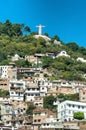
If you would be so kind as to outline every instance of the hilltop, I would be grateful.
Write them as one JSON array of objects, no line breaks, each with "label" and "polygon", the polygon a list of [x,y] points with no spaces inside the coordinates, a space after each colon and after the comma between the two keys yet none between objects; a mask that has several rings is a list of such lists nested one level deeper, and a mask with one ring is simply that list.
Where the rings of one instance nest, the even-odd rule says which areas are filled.
[{"label": "hilltop", "polygon": [[[48,73],[44,75],[48,77],[52,80],[53,79],[61,79],[72,80],[76,80],[85,81],[86,65],[85,59],[86,55],[86,49],[83,47],[81,47],[76,43],[75,42],[65,43],[56,35],[55,36],[50,38],[52,40],[47,41],[42,37],[36,38],[33,36],[37,35],[37,32],[31,32],[31,31],[30,27],[26,26],[23,24],[13,24],[8,20],[4,23],[0,23],[0,65],[6,65],[10,63],[11,61],[11,57],[17,54],[21,57],[23,58],[18,61],[19,62],[15,62],[16,65],[20,65],[24,67],[36,67],[36,65],[34,65],[31,63],[25,61],[25,56],[39,54],[44,54],[44,56],[40,57],[41,62],[40,64],[36,64],[43,69],[47,69]],[[68,56],[63,55],[58,57],[58,54],[62,53],[60,52],[65,52]],[[47,33],[46,33],[43,35],[49,37]],[[78,59],[82,58],[81,62],[80,59],[78,62],[77,57]]]}]

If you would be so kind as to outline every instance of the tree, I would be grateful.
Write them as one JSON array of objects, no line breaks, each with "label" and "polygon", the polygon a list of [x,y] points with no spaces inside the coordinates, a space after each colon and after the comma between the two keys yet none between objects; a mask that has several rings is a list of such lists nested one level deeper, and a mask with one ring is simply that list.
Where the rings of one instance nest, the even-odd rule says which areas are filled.
[{"label": "tree", "polygon": [[51,96],[45,96],[43,100],[43,107],[46,108],[51,109],[49,110],[54,109],[57,107],[53,105],[53,104],[56,99],[53,95],[49,95]]},{"label": "tree", "polygon": [[26,26],[24,28],[25,33],[26,32],[31,32],[30,27]]},{"label": "tree", "polygon": [[22,59],[21,60],[15,61],[16,66],[20,66],[28,68],[29,67],[31,67],[31,63],[26,60]]},{"label": "tree", "polygon": [[33,111],[35,108],[34,104],[32,103],[34,102],[27,102],[27,108],[26,113],[29,117],[29,118],[32,122],[33,118]]},{"label": "tree", "polygon": [[42,63],[42,67],[44,68],[48,68],[51,64],[53,60],[51,57],[49,57],[45,56],[44,58],[43,56]]},{"label": "tree", "polygon": [[73,50],[71,51],[77,51],[79,49],[79,45],[78,47],[77,43],[73,42],[68,43],[65,45],[69,46],[67,47]]},{"label": "tree", "polygon": [[28,101],[27,106],[26,114],[32,115],[33,113],[33,109],[34,111],[35,107],[33,103],[34,102],[29,102]]},{"label": "tree", "polygon": [[22,24],[13,24],[12,27],[12,35],[15,36],[22,36],[23,32],[22,34],[22,28],[25,26]]},{"label": "tree", "polygon": [[1,89],[0,90],[0,97],[5,97],[9,95],[9,91]]},{"label": "tree", "polygon": [[60,41],[60,39],[56,34],[52,39],[53,42],[55,40]]},{"label": "tree", "polygon": [[74,116],[73,114],[74,119],[76,119],[80,120],[84,119],[84,113],[82,112],[74,112]]},{"label": "tree", "polygon": [[12,25],[10,21],[11,20],[5,20],[7,21],[3,24],[5,25],[3,29],[4,29],[4,33],[7,35],[11,36],[12,34]]},{"label": "tree", "polygon": [[79,94],[78,93],[76,94],[62,94],[62,93],[56,96],[58,97],[56,98],[61,99],[61,102],[67,100],[75,101],[79,101]]},{"label": "tree", "polygon": [[49,34],[48,33],[44,33],[44,36],[45,34],[48,38],[49,36]]}]

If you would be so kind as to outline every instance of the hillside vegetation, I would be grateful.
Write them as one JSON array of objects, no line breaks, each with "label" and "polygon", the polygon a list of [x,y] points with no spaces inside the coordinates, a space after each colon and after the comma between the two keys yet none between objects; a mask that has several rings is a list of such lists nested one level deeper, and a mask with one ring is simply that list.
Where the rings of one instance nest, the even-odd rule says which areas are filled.
[{"label": "hillside vegetation", "polygon": [[[31,32],[30,27],[26,26],[23,24],[13,24],[8,20],[7,19],[5,23],[0,23],[0,65],[5,65],[9,64],[10,60],[10,58],[8,57],[15,55],[13,54],[17,54],[22,57],[25,57],[25,55],[32,55],[36,53],[54,53],[55,55],[59,53],[60,51],[64,50],[71,56],[69,57],[61,57],[53,59],[54,58],[48,57],[44,57],[40,60],[42,60],[42,64],[41,67],[43,68],[47,68],[47,69],[52,75],[53,76],[45,75],[51,79],[61,79],[72,80],[76,80],[85,81],[85,77],[84,79],[82,75],[84,75],[86,72],[86,63],[83,63],[76,60],[79,57],[83,57],[85,60],[86,54],[86,49],[83,47],[78,46],[78,44],[74,42],[66,43],[62,42],[60,38],[56,35],[50,39],[52,40],[48,42],[47,42],[42,38],[35,39],[34,36],[34,34],[38,34],[35,32]],[[23,60],[23,66],[31,67],[31,64],[30,64],[25,61],[25,63]],[[60,41],[61,45],[61,46],[54,43],[54,40]],[[46,33],[44,34],[48,36],[48,34]],[[25,64],[27,63],[27,65]],[[21,64],[22,66],[22,63]]]}]

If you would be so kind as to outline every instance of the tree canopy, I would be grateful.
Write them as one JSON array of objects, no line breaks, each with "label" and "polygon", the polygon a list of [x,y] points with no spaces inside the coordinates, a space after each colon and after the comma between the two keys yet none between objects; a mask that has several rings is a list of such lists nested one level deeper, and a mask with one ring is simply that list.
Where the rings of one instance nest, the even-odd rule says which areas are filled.
[{"label": "tree canopy", "polygon": [[84,113],[82,112],[74,112],[74,116],[73,114],[74,119],[76,119],[80,120],[84,119]]},{"label": "tree canopy", "polygon": [[46,108],[51,109],[49,110],[55,109],[55,106],[53,104],[55,100],[56,102],[56,98],[52,95],[48,96],[45,96],[43,100],[43,107]]}]

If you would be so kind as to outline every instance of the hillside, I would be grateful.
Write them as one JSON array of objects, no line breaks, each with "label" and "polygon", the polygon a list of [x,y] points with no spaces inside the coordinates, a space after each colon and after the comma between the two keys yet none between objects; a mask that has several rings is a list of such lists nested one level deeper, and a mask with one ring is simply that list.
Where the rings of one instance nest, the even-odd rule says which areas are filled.
[{"label": "hillside", "polygon": [[[49,77],[51,79],[61,79],[72,80],[76,80],[85,81],[85,77],[84,79],[83,76],[86,72],[86,63],[84,62],[77,61],[77,57],[81,57],[85,59],[86,55],[86,49],[83,47],[78,46],[78,44],[74,42],[66,43],[62,42],[60,38],[56,35],[53,37],[52,37],[50,41],[47,41],[41,37],[37,38],[39,39],[34,38],[34,35],[38,33],[34,32],[31,32],[30,27],[26,26],[23,24],[13,24],[8,20],[4,23],[0,23],[0,65],[8,65],[11,60],[11,58],[10,57],[16,54],[24,58],[27,55],[33,55],[36,53],[47,54],[49,53],[54,55],[54,59],[51,55],[45,56],[41,58],[42,64],[38,65],[44,69],[47,68],[48,72],[51,73],[51,76],[47,74],[45,76]],[[32,67],[32,65],[28,63],[23,59],[21,63],[21,61],[19,61],[21,66],[22,66],[22,62],[24,63],[23,66],[23,67]],[[66,51],[67,53],[70,57],[61,56],[59,57],[55,57],[62,51]],[[47,32],[45,35],[48,36]],[[16,63],[17,66],[19,63]],[[27,63],[27,66],[26,65]]]}]

